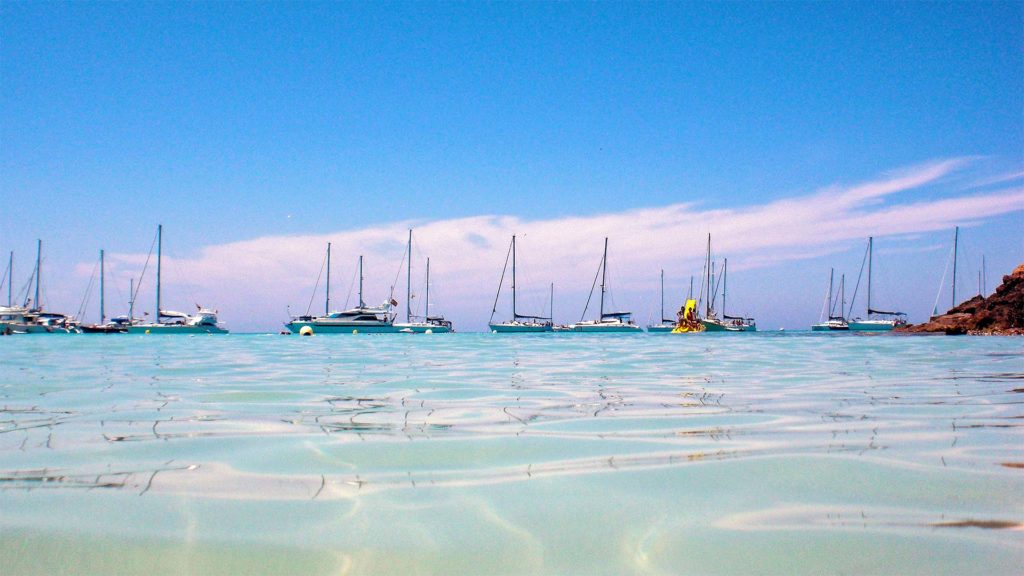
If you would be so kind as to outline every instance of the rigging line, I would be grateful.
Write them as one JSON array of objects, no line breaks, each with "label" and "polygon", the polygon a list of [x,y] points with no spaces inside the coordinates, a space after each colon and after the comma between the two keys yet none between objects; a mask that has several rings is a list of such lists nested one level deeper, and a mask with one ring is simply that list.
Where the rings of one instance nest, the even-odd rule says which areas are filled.
[{"label": "rigging line", "polygon": [[937,315],[937,305],[942,293],[942,289],[945,284],[946,279],[949,269],[950,261],[953,257],[955,247],[951,247],[950,255],[947,257],[944,270],[933,306],[933,310],[931,315]]},{"label": "rigging line", "polygon": [[586,305],[580,320],[582,322],[585,317],[588,308],[591,301],[594,289],[596,287],[596,283],[601,271],[601,267],[605,265],[604,257],[602,259],[595,274],[595,276],[587,301]]},{"label": "rigging line", "polygon": [[30,295],[30,289],[36,272],[34,267],[32,273],[27,281],[21,290],[19,290],[18,294],[19,298],[24,291],[23,307],[27,307]]},{"label": "rigging line", "polygon": [[79,307],[77,315],[77,319],[84,319],[88,304],[91,297],[99,264],[97,260],[94,265],[86,290]]},{"label": "rigging line", "polygon": [[403,255],[397,268],[395,277],[390,287],[389,302],[394,299],[395,288],[398,283],[401,273],[402,267],[403,269],[405,263],[406,257],[408,257],[411,265],[411,254],[407,247],[406,249],[403,249]]},{"label": "rigging line", "polygon": [[[869,248],[865,248],[864,256],[862,257],[862,261],[860,269],[854,291],[853,296],[850,302],[849,309],[852,317],[852,311],[854,308],[855,303],[859,288],[859,286],[867,259],[868,253]],[[868,312],[868,316],[870,316],[870,309]]]},{"label": "rigging line", "polygon": [[[489,321],[489,325],[493,319],[500,294],[508,264],[512,249],[512,244],[510,242],[502,272],[498,287]],[[512,321],[516,321],[514,317]]]},{"label": "rigging line", "polygon": [[827,289],[825,297],[823,300],[821,310],[819,314],[819,323],[823,322],[825,311],[828,305],[828,301],[831,295],[830,289]]},{"label": "rigging line", "polygon": [[305,315],[309,316],[310,311],[312,303],[318,289],[320,281],[322,277],[326,263],[327,255],[325,253],[319,273],[308,303]]},{"label": "rigging line", "polygon": [[357,268],[353,273],[352,279],[350,283],[349,289],[347,294],[345,304],[343,308],[348,311],[349,307],[349,304],[356,281],[356,277],[359,273]]},{"label": "rigging line", "polygon": [[9,273],[10,271],[10,262],[6,268],[5,266],[5,270],[4,275],[2,279],[0,279],[0,288],[2,288],[6,281]]},{"label": "rigging line", "polygon": [[[137,296],[142,284],[144,277],[157,242],[157,238],[159,234],[159,228],[158,232],[154,234],[153,243],[152,241],[151,247],[138,281],[135,286],[135,290],[131,298],[131,303],[137,302]],[[159,309],[156,313],[157,322],[159,322]]]}]

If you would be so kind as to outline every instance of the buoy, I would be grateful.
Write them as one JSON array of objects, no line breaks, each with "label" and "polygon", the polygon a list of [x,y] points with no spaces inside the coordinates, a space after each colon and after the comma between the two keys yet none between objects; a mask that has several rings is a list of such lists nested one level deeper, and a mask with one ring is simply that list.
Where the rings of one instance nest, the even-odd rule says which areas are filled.
[{"label": "buoy", "polygon": [[492,333],[496,333],[494,334],[498,333],[497,330],[492,330]]},{"label": "buoy", "polygon": [[426,331],[425,329],[425,334],[433,334],[432,329],[427,329]]},{"label": "buoy", "polygon": [[144,333],[146,334],[150,334],[150,330],[148,329],[146,329]]},{"label": "buoy", "polygon": [[358,330],[357,329],[353,329],[352,334],[358,334]]},{"label": "buoy", "polygon": [[302,336],[310,336],[314,335],[314,332],[311,326],[306,325],[301,327],[299,333]]}]

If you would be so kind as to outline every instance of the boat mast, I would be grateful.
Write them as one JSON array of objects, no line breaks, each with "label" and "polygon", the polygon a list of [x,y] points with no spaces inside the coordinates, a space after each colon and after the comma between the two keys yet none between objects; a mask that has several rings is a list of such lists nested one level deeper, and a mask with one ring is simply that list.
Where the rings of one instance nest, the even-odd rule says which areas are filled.
[{"label": "boat mast", "polygon": [[606,287],[607,250],[608,239],[606,236],[605,240],[604,253],[602,260],[602,277],[599,321],[604,319],[604,298]]},{"label": "boat mast", "polygon": [[955,229],[954,243],[953,260],[952,289],[952,302],[951,307],[956,307],[956,282],[957,260],[958,238],[958,232],[959,228],[958,225]]},{"label": "boat mast", "polygon": [[830,268],[830,280],[828,296],[828,319],[831,320],[833,315],[832,298],[833,292],[834,272],[834,268]]},{"label": "boat mast", "polygon": [[406,322],[409,323],[411,322],[411,260],[412,229],[409,229],[407,251],[407,255],[408,259],[407,264],[407,305]]},{"label": "boat mast", "polygon": [[711,236],[709,232],[708,236],[707,249],[707,254],[705,266],[707,275],[708,289],[708,297],[705,299],[706,309],[705,317],[710,316],[711,306],[712,282],[711,259]]},{"label": "boat mast", "polygon": [[661,294],[660,303],[660,308],[661,322],[663,322],[665,318],[664,315],[664,271],[665,270],[661,269],[660,274],[660,296]]},{"label": "boat mast", "polygon": [[842,274],[841,277],[840,287],[841,297],[841,319],[846,320],[845,313],[845,274]]},{"label": "boat mast", "polygon": [[873,243],[873,237],[869,237],[868,256],[868,268],[867,291],[867,313],[869,319],[872,312],[871,307],[871,298],[872,276]]},{"label": "boat mast", "polygon": [[553,301],[554,285],[552,282],[550,285],[549,315],[549,320],[553,325]]},{"label": "boat mast", "polygon": [[511,285],[512,297],[512,302],[513,322],[517,321],[516,302],[516,235],[512,235],[512,281]]},{"label": "boat mast", "polygon": [[40,299],[40,287],[41,265],[41,238],[37,242],[37,248],[36,279],[34,307],[37,310],[41,310]]},{"label": "boat mast", "polygon": [[128,324],[132,326],[134,315],[134,303],[135,297],[134,278],[130,278],[130,288],[129,311]]},{"label": "boat mast", "polygon": [[326,270],[327,274],[326,281],[325,308],[325,316],[330,315],[330,277],[331,249],[331,242],[328,242],[327,246],[326,263]]},{"label": "boat mast", "polygon": [[359,278],[359,288],[358,292],[359,302],[359,308],[366,307],[363,298],[363,257],[364,256],[360,255],[359,260],[359,268],[358,272]]},{"label": "boat mast", "polygon": [[430,261],[429,256],[426,261],[426,284],[425,303],[425,307],[424,320],[428,322],[429,314],[429,289],[430,285],[429,281]]},{"label": "boat mast", "polygon": [[156,303],[156,315],[155,322],[159,324],[160,318],[161,290],[161,269],[162,247],[162,224],[158,224],[158,235],[157,252],[158,256],[157,265]]},{"label": "boat mast", "polygon": [[12,297],[13,275],[13,251],[11,251],[9,255],[9,270],[8,297],[7,301],[8,301],[7,307],[12,307]]},{"label": "boat mast", "polygon": [[104,251],[102,248],[100,251],[100,304],[101,324],[105,324],[105,287],[104,282],[105,278],[104,259]]},{"label": "boat mast", "polygon": [[694,278],[693,275],[691,275],[689,288],[688,299],[692,299],[693,289],[693,282]]},{"label": "boat mast", "polygon": [[726,313],[726,296],[727,274],[727,258],[725,258],[724,263],[722,276],[723,288],[723,304],[721,312],[722,312],[723,321]]},{"label": "boat mast", "polygon": [[982,281],[982,296],[984,296],[986,289],[986,267],[985,256],[983,253],[982,260],[982,269],[981,273]]}]

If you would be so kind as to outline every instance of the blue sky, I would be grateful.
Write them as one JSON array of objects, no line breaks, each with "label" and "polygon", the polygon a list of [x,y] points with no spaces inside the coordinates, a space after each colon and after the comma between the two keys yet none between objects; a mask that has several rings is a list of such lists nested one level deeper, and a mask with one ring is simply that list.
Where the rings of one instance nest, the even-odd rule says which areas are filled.
[{"label": "blue sky", "polygon": [[[830,265],[855,275],[866,235],[879,235],[879,290],[918,320],[931,309],[954,222],[964,224],[965,255],[990,265],[989,287],[1024,258],[1021,190],[1024,179],[1024,20],[1020,3],[391,3],[2,3],[0,16],[0,251],[16,251],[16,289],[26,281],[37,237],[46,243],[45,281],[50,307],[77,311],[98,249],[109,251],[116,283],[138,273],[131,265],[148,250],[157,222],[165,224],[168,253],[181,271],[169,277],[169,295],[217,307],[233,329],[274,329],[288,306],[307,302],[321,257],[320,243],[337,238],[338,274],[362,252],[372,255],[381,293],[394,278],[406,226],[414,225],[435,271],[432,303],[471,330],[484,326],[503,259],[506,233],[528,234],[521,248],[535,251],[534,285],[554,281],[566,322],[578,319],[592,276],[568,273],[596,267],[603,235],[611,236],[613,267],[619,269],[617,302],[645,321],[656,304],[658,268],[665,267],[670,291],[700,271],[701,237],[711,231],[735,270],[730,299],[769,326],[803,327],[817,317]],[[944,167],[895,193],[849,208],[846,215],[984,196],[926,221],[905,216],[906,229],[814,212],[815,226],[805,229],[785,218],[786,204],[927,170]],[[763,230],[736,224],[746,210],[800,237],[762,246]],[[662,234],[644,223],[685,204],[686,230]],[[485,238],[484,250],[469,257],[459,238]],[[268,264],[266,245],[292,247]],[[217,267],[237,269],[233,290],[231,276],[220,277]],[[546,235],[549,228],[586,234]]]}]

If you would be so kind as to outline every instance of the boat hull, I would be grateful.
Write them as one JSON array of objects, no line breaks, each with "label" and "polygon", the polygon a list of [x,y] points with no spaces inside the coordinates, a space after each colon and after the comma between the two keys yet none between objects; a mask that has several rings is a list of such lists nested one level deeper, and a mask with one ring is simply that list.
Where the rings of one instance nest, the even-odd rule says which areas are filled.
[{"label": "boat hull", "polygon": [[850,321],[848,326],[850,331],[891,331],[896,325],[895,321],[883,320],[856,320],[854,321]]},{"label": "boat hull", "polygon": [[228,334],[228,330],[215,326],[201,325],[197,326],[185,325],[153,324],[142,324],[127,327],[127,334],[164,334],[168,335],[179,334]]},{"label": "boat hull", "polygon": [[489,324],[490,331],[497,333],[544,333],[553,331],[553,327],[549,324],[533,324],[511,323],[499,323],[495,324]]},{"label": "boat hull", "polygon": [[286,323],[285,326],[290,332],[297,334],[305,327],[309,327],[315,334],[341,334],[364,333],[399,333],[401,329],[392,324],[329,323],[308,322],[300,321]]},{"label": "boat hull", "polygon": [[849,325],[823,324],[816,324],[811,327],[812,331],[849,331]]},{"label": "boat hull", "polygon": [[614,323],[596,323],[592,324],[575,324],[572,328],[572,332],[593,333],[637,333],[642,332],[642,328],[636,324]]},{"label": "boat hull", "polygon": [[701,321],[705,331],[710,332],[752,332],[756,331],[756,326],[747,324],[735,325],[731,325],[709,320],[703,320]]},{"label": "boat hull", "polygon": [[406,333],[425,333],[429,331],[434,334],[441,333],[448,333],[452,330],[447,326],[419,323],[411,323],[407,324],[394,324],[395,332]]}]

